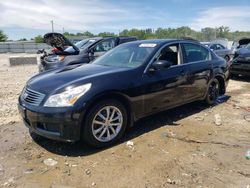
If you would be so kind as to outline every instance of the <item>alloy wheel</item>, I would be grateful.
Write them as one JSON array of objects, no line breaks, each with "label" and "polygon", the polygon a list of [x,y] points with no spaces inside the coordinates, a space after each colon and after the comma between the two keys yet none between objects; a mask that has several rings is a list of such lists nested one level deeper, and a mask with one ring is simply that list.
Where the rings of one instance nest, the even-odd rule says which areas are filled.
[{"label": "alloy wheel", "polygon": [[113,106],[106,106],[97,112],[93,119],[92,124],[92,133],[95,138],[99,141],[102,142],[108,142],[112,140],[118,135],[121,130],[123,123],[123,117],[122,113],[117,107]]}]

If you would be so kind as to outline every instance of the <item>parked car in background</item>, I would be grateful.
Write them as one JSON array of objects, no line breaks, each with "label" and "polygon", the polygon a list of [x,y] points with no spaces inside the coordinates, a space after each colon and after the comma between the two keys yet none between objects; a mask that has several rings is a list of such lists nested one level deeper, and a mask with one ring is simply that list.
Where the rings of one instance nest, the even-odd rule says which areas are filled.
[{"label": "parked car in background", "polygon": [[239,44],[237,48],[238,49],[246,47],[250,42],[250,38],[243,38],[239,40]]},{"label": "parked car in background", "polygon": [[211,43],[216,44],[220,44],[226,48],[229,49],[231,49],[233,41],[230,41],[226,38],[218,38],[213,40],[212,39]]},{"label": "parked car in background", "polygon": [[39,65],[39,73],[44,71],[66,66],[78,64],[83,64],[88,63],[92,61],[118,45],[128,42],[137,40],[137,37],[124,37],[126,36],[118,37],[97,37],[85,39],[78,42],[74,44],[61,34],[59,33],[49,33],[44,36],[44,41],[49,45],[57,49],[51,54],[42,56],[41,61]]},{"label": "parked car in background", "polygon": [[219,56],[223,58],[228,62],[233,58],[234,54],[232,50],[230,49],[228,49],[221,44],[217,43],[213,43],[206,42],[202,43],[202,44],[209,48],[213,51]]},{"label": "parked car in background", "polygon": [[210,105],[214,104],[219,96],[225,93],[229,77],[229,72],[227,63],[216,55],[210,50],[197,42],[188,40],[159,40],[153,40],[137,41],[119,45],[91,63],[83,66],[72,66],[54,70],[39,74],[33,77],[28,81],[19,98],[19,110],[25,124],[29,129],[33,133],[47,138],[70,142],[82,139],[87,143],[95,147],[103,147],[108,146],[118,141],[125,132],[126,128],[130,126],[136,121],[146,116],[171,108],[195,101],[199,100],[204,101]]},{"label": "parked car in background", "polygon": [[234,59],[232,61],[232,65],[231,63],[230,69],[231,75],[237,76],[240,75],[246,76],[250,76],[250,43],[243,48],[238,49],[235,53]]},{"label": "parked car in background", "polygon": [[[67,36],[67,38],[71,43],[75,44],[78,48],[82,48],[83,46],[88,40],[84,40],[89,38],[85,37],[75,37],[77,38],[73,37],[69,37],[69,39]],[[46,50],[46,55],[45,53],[46,57],[49,53],[50,55],[60,53],[62,49],[60,48],[61,49],[56,48],[52,48],[48,50]],[[41,52],[45,52],[45,50],[44,49],[41,49],[36,52],[39,54],[43,53]],[[67,49],[67,48],[71,46],[63,46],[63,50]],[[84,41],[86,42],[83,42]]]}]

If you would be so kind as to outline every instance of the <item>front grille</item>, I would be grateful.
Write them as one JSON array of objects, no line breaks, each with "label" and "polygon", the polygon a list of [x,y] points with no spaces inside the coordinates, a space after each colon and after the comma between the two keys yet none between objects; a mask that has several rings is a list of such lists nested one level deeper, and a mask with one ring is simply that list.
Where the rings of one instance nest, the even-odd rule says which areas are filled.
[{"label": "front grille", "polygon": [[26,87],[24,90],[23,94],[22,95],[22,99],[26,102],[31,105],[38,106],[40,105],[43,100],[45,96],[45,94],[41,94],[43,93],[38,92]]},{"label": "front grille", "polygon": [[37,123],[37,128],[47,131],[52,132],[59,133],[60,132],[60,128],[59,124],[53,123]]}]

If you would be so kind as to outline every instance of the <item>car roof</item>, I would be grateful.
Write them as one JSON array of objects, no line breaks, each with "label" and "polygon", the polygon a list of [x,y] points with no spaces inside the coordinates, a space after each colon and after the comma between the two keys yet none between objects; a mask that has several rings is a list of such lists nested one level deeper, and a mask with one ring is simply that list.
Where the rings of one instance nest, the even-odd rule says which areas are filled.
[{"label": "car roof", "polygon": [[148,39],[146,40],[141,40],[130,42],[131,43],[137,44],[144,43],[150,43],[163,44],[175,42],[184,42],[182,41],[186,42],[184,41],[189,42],[191,42],[199,44],[199,42],[195,40],[178,39]]},{"label": "car roof", "polygon": [[90,40],[100,40],[104,38],[102,37],[89,37],[91,38],[86,38],[83,40],[87,40],[85,39]]},{"label": "car roof", "polygon": [[202,44],[211,44],[211,42],[199,42]]},{"label": "car roof", "polygon": [[[118,38],[123,39],[126,38],[124,39],[129,38],[138,38],[134,36],[106,36],[104,37],[98,37],[101,39],[105,39],[114,38]],[[96,36],[96,38],[97,38],[97,37]]]}]

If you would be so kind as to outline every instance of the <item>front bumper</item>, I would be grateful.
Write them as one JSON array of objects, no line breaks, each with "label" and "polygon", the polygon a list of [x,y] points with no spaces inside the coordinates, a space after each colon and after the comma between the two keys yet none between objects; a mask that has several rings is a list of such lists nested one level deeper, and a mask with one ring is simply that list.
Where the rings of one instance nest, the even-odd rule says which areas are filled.
[{"label": "front bumper", "polygon": [[29,129],[30,131],[35,133],[41,136],[54,140],[62,141],[67,142],[74,142],[80,140],[81,136],[81,127],[83,116],[83,109],[79,110],[76,110],[64,108],[50,108],[38,107],[34,108],[26,106],[19,102],[18,107],[20,113],[25,124]]},{"label": "front bumper", "polygon": [[238,74],[245,76],[250,76],[250,63],[246,64],[247,63],[233,63],[231,66],[230,70],[231,74],[240,75]]}]

